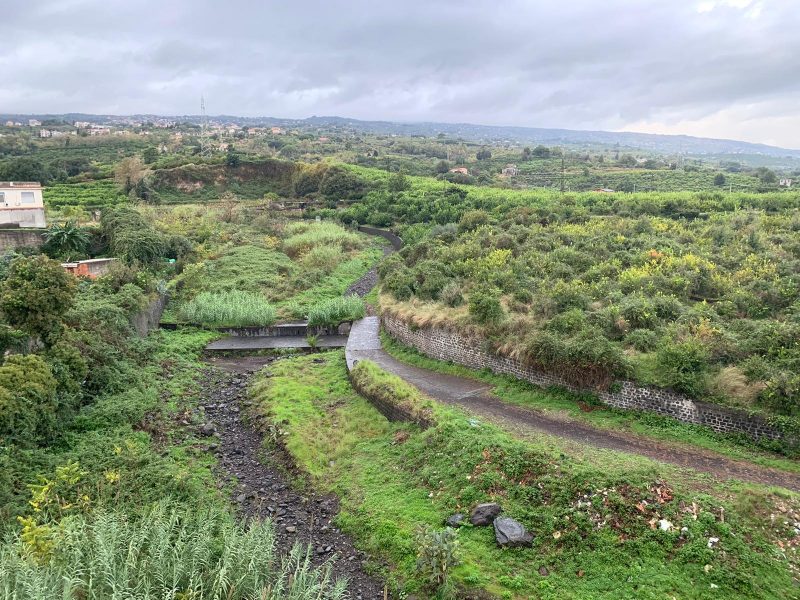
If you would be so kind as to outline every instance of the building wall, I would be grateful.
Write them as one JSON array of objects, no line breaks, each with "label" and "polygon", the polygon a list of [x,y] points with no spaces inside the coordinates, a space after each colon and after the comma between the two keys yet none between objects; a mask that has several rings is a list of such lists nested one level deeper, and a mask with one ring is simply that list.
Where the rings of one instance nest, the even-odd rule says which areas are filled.
[{"label": "building wall", "polygon": [[[618,392],[602,391],[596,393],[604,404],[618,408],[651,411],[689,423],[703,425],[721,433],[744,433],[755,438],[780,439],[784,437],[782,433],[768,424],[764,419],[746,412],[694,400],[680,394],[662,389],[639,386],[631,382],[625,381]],[[381,321],[385,331],[394,338],[432,358],[451,362],[475,369],[486,368],[496,373],[508,374],[543,387],[558,386],[575,391],[583,391],[556,375],[539,371],[516,360],[500,356],[482,347],[480,342],[440,328],[414,328],[394,317],[384,316]]]}]

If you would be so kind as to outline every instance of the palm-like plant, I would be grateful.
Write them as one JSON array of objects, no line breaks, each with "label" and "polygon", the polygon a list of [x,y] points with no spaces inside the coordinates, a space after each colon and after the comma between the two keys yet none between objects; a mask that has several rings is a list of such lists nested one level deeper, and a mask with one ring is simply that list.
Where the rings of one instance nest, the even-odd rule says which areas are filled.
[{"label": "palm-like plant", "polygon": [[62,223],[55,223],[50,226],[44,235],[47,246],[54,255],[69,257],[74,254],[84,254],[90,241],[89,235],[85,229],[79,226],[75,220],[69,220]]}]

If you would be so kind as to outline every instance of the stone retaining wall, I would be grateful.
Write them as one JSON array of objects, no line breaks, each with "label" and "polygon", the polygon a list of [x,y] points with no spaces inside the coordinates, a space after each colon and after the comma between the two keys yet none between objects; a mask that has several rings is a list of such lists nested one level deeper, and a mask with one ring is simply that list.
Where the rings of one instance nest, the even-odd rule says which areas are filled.
[{"label": "stone retaining wall", "polygon": [[13,250],[17,248],[38,248],[44,243],[43,235],[44,229],[6,229],[0,228],[0,251]]},{"label": "stone retaining wall", "polygon": [[[745,412],[691,399],[685,396],[667,390],[640,386],[627,381],[622,383],[621,389],[615,392],[605,391],[596,392],[602,402],[616,408],[651,411],[689,423],[703,425],[721,433],[744,433],[754,438],[783,439],[783,434],[759,417]],[[384,330],[395,339],[432,358],[451,362],[475,369],[486,368],[496,373],[508,374],[543,387],[558,386],[575,391],[586,391],[568,383],[557,375],[542,372],[513,359],[500,356],[475,341],[453,332],[438,328],[415,328],[394,317],[383,316],[382,323]]]},{"label": "stone retaining wall", "polygon": [[361,396],[365,398],[385,417],[392,422],[407,422],[416,423],[423,430],[432,426],[432,422],[428,419],[422,418],[416,415],[408,408],[392,401],[391,399],[378,394],[371,393],[360,385],[356,377],[352,377],[352,371],[349,370],[350,380],[353,387]]}]

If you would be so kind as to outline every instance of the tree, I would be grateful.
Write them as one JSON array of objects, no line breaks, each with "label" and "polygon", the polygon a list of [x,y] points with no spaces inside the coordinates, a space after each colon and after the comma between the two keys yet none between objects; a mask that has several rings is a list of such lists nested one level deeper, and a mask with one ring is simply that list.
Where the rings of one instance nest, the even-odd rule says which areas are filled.
[{"label": "tree", "polygon": [[527,161],[531,160],[532,152],[530,148],[529,147],[525,147],[522,152],[521,159],[523,161]]},{"label": "tree", "polygon": [[46,344],[59,331],[62,319],[67,310],[71,307],[75,292],[75,279],[63,269],[59,263],[41,254],[30,258],[21,257],[14,260],[11,264],[7,278],[0,285],[0,307],[7,323],[34,336],[40,336]]},{"label": "tree", "polygon": [[441,160],[436,164],[435,171],[438,174],[443,174],[449,172],[450,168],[450,164],[445,160]]},{"label": "tree", "polygon": [[152,146],[148,146],[143,152],[142,157],[145,164],[151,164],[155,162],[158,158],[158,149]]},{"label": "tree", "polygon": [[713,182],[715,186],[719,187],[724,186],[726,182],[726,178],[724,174],[720,173],[717,173],[714,178]]},{"label": "tree", "polygon": [[129,157],[122,160],[115,166],[114,173],[115,182],[123,188],[125,194],[127,194],[143,179],[145,172],[144,162],[138,157]]},{"label": "tree", "polygon": [[237,168],[241,163],[241,159],[240,155],[236,152],[233,144],[228,144],[225,162],[229,168]]},{"label": "tree", "polygon": [[33,181],[48,184],[52,177],[52,172],[41,161],[24,157],[19,157],[0,164],[0,180],[7,181]]},{"label": "tree", "polygon": [[550,157],[551,153],[550,149],[542,145],[538,145],[533,149],[532,154],[534,157],[541,158],[546,158]]},{"label": "tree", "polygon": [[90,239],[88,232],[83,228],[77,225],[76,221],[72,220],[68,220],[61,224],[57,223],[52,224],[44,234],[45,242],[45,248],[52,256],[65,257],[68,261],[71,255],[79,254],[84,254],[88,246]]},{"label": "tree", "polygon": [[763,184],[773,184],[777,182],[777,177],[774,171],[766,167],[759,167],[756,171],[756,175]]},{"label": "tree", "polygon": [[491,158],[492,156],[491,152],[487,149],[480,149],[476,154],[476,159],[479,160],[487,160]]},{"label": "tree", "polygon": [[411,184],[404,172],[401,170],[394,173],[389,177],[388,188],[390,192],[398,193],[407,190],[411,188]]}]

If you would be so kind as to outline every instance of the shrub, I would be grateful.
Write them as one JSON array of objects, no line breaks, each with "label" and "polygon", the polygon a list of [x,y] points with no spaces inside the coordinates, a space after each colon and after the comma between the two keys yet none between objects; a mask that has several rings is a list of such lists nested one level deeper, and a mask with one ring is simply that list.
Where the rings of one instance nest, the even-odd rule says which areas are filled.
[{"label": "shrub", "polygon": [[705,377],[709,367],[709,352],[703,344],[693,338],[682,342],[667,342],[660,347],[657,352],[657,365],[658,373],[663,385],[669,386],[680,392],[695,396],[702,394],[705,390]]},{"label": "shrub", "polygon": [[266,326],[276,322],[276,309],[259,293],[243,291],[226,291],[217,293],[209,292],[200,293],[192,300],[181,307],[180,314],[187,321],[193,323],[200,323],[211,326]]},{"label": "shrub", "polygon": [[468,307],[469,313],[477,323],[488,325],[495,324],[502,320],[504,313],[503,309],[499,301],[499,292],[496,290],[485,291],[481,290],[476,290],[470,294]]},{"label": "shrub", "polygon": [[12,442],[25,446],[29,446],[39,441],[54,427],[57,406],[56,390],[57,382],[46,362],[38,355],[10,355],[0,367],[0,446]]},{"label": "shrub", "polygon": [[464,298],[462,292],[462,287],[459,282],[451,280],[440,292],[440,300],[446,305],[450,307],[458,307],[464,303]]},{"label": "shrub", "polygon": [[309,310],[308,319],[309,326],[333,325],[337,325],[342,322],[356,320],[362,318],[365,314],[365,306],[363,301],[360,297],[353,295],[342,297],[338,297],[323,301],[315,305]]},{"label": "shrub", "polygon": [[650,352],[656,349],[659,340],[658,335],[654,331],[647,329],[635,329],[626,335],[624,342],[628,345],[633,347],[641,352]]},{"label": "shrub", "polygon": [[416,539],[417,547],[417,560],[416,567],[431,587],[436,590],[447,587],[450,573],[460,562],[457,530],[448,527],[440,531],[427,529],[421,529],[417,531]]},{"label": "shrub", "polygon": [[274,600],[285,598],[338,600],[345,597],[344,582],[332,580],[330,566],[314,568],[309,552],[296,545],[284,560],[279,558],[272,524],[255,521],[246,529],[237,526],[228,514],[218,509],[170,508],[162,504],[135,518],[124,513],[99,511],[90,516],[76,516],[55,526],[38,525],[26,519],[26,530],[21,538],[0,548],[0,591],[4,597],[25,600],[44,598],[127,598],[132,599],[190,597],[198,600],[223,598],[233,600],[260,598]]},{"label": "shrub", "polygon": [[62,268],[58,262],[48,259],[44,254],[30,258],[20,257],[11,262],[8,275],[0,287],[0,307],[7,323],[34,336],[42,336],[45,340],[59,330],[61,320],[71,305],[75,294],[75,279]]}]

